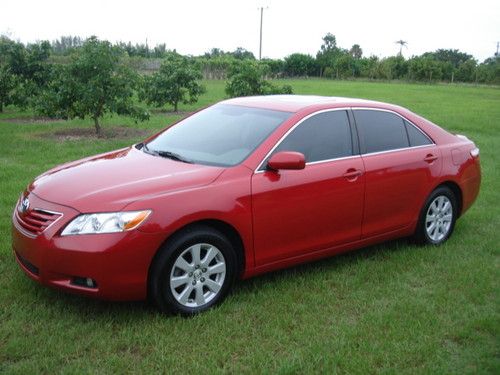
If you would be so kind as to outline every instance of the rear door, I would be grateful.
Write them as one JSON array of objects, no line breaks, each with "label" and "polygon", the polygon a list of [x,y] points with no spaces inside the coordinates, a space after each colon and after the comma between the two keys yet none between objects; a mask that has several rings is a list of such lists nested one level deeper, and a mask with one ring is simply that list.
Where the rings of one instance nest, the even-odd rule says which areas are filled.
[{"label": "rear door", "polygon": [[439,150],[427,135],[415,126],[394,112],[371,109],[353,109],[366,176],[366,183],[365,204],[362,228],[362,234],[364,238],[396,230],[407,226],[417,219],[424,200],[435,178],[440,174],[441,162]]},{"label": "rear door", "polygon": [[364,191],[363,163],[353,139],[347,110],[339,110],[318,113],[306,118],[293,129],[275,149],[271,155],[280,151],[295,151],[303,153],[306,158],[306,167],[302,170],[265,171],[265,161],[263,167],[252,176],[252,201],[254,233],[255,264],[260,265],[292,257],[303,255],[335,245],[360,239]]}]

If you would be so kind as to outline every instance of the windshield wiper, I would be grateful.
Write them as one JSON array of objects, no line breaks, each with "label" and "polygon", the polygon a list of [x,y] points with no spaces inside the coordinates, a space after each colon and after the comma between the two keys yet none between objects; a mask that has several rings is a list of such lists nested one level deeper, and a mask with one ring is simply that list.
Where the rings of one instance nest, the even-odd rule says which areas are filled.
[{"label": "windshield wiper", "polygon": [[156,155],[174,160],[183,162],[188,163],[194,163],[193,161],[186,158],[176,153],[168,151],[164,151],[157,150],[153,151]]},{"label": "windshield wiper", "polygon": [[181,161],[181,162],[193,164],[194,162],[176,153],[169,151],[153,150],[149,149],[147,145],[144,143],[142,148],[144,152],[149,154],[158,156],[173,159],[171,160]]},{"label": "windshield wiper", "polygon": [[141,143],[137,145],[141,147],[138,148],[141,149],[145,152],[147,153],[151,153],[147,145],[145,144],[147,143]]}]

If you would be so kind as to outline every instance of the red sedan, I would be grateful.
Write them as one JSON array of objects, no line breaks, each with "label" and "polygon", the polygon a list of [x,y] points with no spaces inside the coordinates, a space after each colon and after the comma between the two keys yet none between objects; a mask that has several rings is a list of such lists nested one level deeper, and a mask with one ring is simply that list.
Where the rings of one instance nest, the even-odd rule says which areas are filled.
[{"label": "red sedan", "polygon": [[123,149],[61,165],[37,177],[21,196],[13,213],[12,244],[17,261],[27,275],[42,284],[85,295],[114,300],[153,299],[161,310],[184,314],[198,313],[222,301],[236,278],[244,278],[400,237],[412,236],[417,242],[438,245],[451,236],[456,221],[472,204],[478,195],[481,177],[478,147],[464,136],[451,134],[427,120],[399,106],[357,99],[309,96],[266,96],[226,100],[196,113],[143,142]]}]

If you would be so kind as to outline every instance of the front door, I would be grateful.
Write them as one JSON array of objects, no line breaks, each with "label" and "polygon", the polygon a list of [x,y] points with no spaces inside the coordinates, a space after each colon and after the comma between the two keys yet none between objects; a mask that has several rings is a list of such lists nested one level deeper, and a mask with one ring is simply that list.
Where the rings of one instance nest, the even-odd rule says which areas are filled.
[{"label": "front door", "polygon": [[364,193],[364,169],[361,157],[355,154],[347,111],[343,110],[333,110],[312,115],[303,120],[296,126],[274,150],[273,154],[280,151],[295,151],[303,153],[306,158],[306,166],[304,170],[257,171],[252,178],[252,201],[255,259],[257,266],[289,258],[299,256],[336,245],[360,239]]}]

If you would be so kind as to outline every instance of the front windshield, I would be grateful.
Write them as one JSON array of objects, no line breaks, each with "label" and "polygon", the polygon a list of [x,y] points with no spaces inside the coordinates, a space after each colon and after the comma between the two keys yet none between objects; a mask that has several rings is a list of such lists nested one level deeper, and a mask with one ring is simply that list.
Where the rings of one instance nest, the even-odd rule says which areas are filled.
[{"label": "front windshield", "polygon": [[201,164],[227,166],[233,166],[241,162],[282,123],[291,116],[291,113],[271,110],[232,105],[218,104],[201,111],[183,120],[165,131],[147,144],[147,150],[156,154],[169,153],[188,161]]}]

